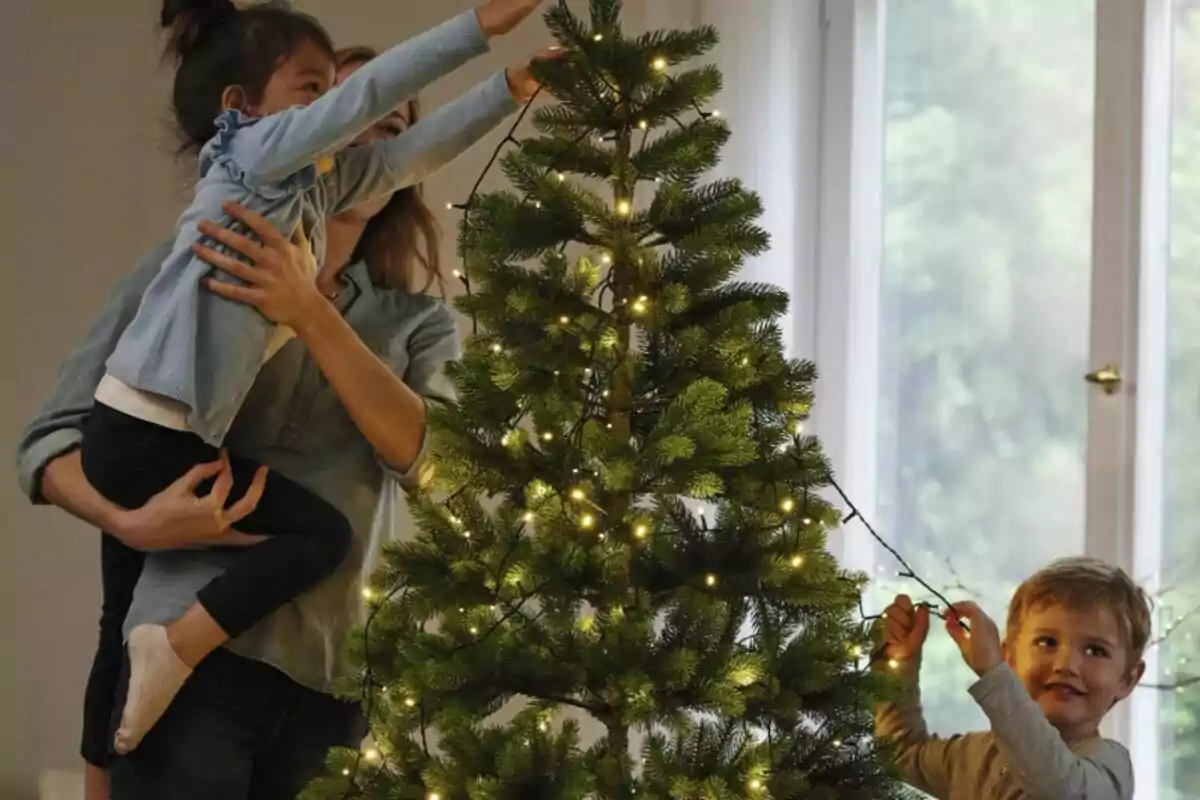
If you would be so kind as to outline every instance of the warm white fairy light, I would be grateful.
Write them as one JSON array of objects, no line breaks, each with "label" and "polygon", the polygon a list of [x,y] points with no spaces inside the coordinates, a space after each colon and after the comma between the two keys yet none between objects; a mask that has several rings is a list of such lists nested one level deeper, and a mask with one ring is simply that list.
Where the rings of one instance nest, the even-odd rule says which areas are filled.
[{"label": "warm white fairy light", "polygon": [[564,182],[566,178],[565,174],[559,171],[556,175],[557,180],[560,182]]},{"label": "warm white fairy light", "polygon": [[364,758],[370,763],[377,763],[380,759],[380,754],[378,750],[373,748],[370,748],[364,751]]},{"label": "warm white fairy light", "polygon": [[570,318],[566,316],[561,316],[559,320],[561,324],[565,325],[569,324],[570,320]]},{"label": "warm white fairy light", "polygon": [[535,519],[535,514],[531,511],[526,511],[522,518],[525,523],[532,523]]},{"label": "warm white fairy light", "polygon": [[795,508],[795,501],[791,498],[785,498],[780,504],[781,510],[785,513],[791,513]]},{"label": "warm white fairy light", "polygon": [[372,600],[375,596],[373,591],[369,588],[362,588],[362,595],[365,600]]},{"label": "warm white fairy light", "polygon": [[350,769],[347,768],[343,769],[342,774],[344,776],[349,776],[351,773]]},{"label": "warm white fairy light", "polygon": [[451,202],[447,202],[446,205],[446,209],[448,210],[452,210],[454,206],[455,205]]},{"label": "warm white fairy light", "polygon": [[581,517],[580,522],[580,526],[585,529],[590,529],[594,524],[595,520],[593,516],[589,514],[586,514]]},{"label": "warm white fairy light", "polygon": [[554,438],[554,434],[551,432],[544,432],[541,437],[545,442],[551,442]]},{"label": "warm white fairy light", "polygon": [[655,70],[662,71],[666,70],[668,66],[668,62],[665,58],[660,56],[656,58],[652,61],[652,66]]},{"label": "warm white fairy light", "polygon": [[632,211],[632,206],[629,200],[622,199],[616,203],[616,213],[620,216],[625,217],[630,215]]},{"label": "warm white fairy light", "polygon": [[640,300],[635,301],[631,307],[631,310],[636,314],[644,314],[647,308],[645,301],[638,299]]},{"label": "warm white fairy light", "polygon": [[441,800],[441,796],[436,793],[429,793],[426,798],[426,800]]},{"label": "warm white fairy light", "polygon": [[471,626],[469,629],[470,634],[473,635],[478,635],[478,628],[475,626]]},{"label": "warm white fairy light", "polygon": [[636,538],[640,539],[644,539],[648,534],[648,529],[646,525],[640,524],[636,526],[634,533]]},{"label": "warm white fairy light", "polygon": [[803,566],[804,560],[803,556],[799,555],[796,555],[792,557],[790,564],[793,568],[797,569]]},{"label": "warm white fairy light", "polygon": [[898,660],[893,658],[888,660],[887,665],[890,669],[895,670],[899,668],[900,664]]},{"label": "warm white fairy light", "polygon": [[602,41],[604,36],[600,33],[596,33],[593,37],[593,41],[598,42]]},{"label": "warm white fairy light", "polygon": [[501,344],[497,343],[494,343],[491,348],[493,352],[497,354],[501,353],[503,349]]},{"label": "warm white fairy light", "polygon": [[461,279],[463,277],[463,273],[459,270],[455,268],[452,272],[453,276],[457,279]]},{"label": "warm white fairy light", "polygon": [[710,587],[715,587],[717,583],[717,577],[711,573],[706,576],[705,581],[706,586]]},{"label": "warm white fairy light", "polygon": [[720,118],[721,114],[720,110],[714,110],[710,112],[711,116]]},{"label": "warm white fairy light", "polygon": [[743,357],[741,361],[741,365],[744,366],[748,366],[751,360],[747,357]]},{"label": "warm white fairy light", "polygon": [[757,791],[761,790],[763,784],[759,779],[754,779],[750,781],[749,786],[751,790]]},{"label": "warm white fairy light", "polygon": [[605,253],[601,255],[601,260],[604,265],[612,265],[612,257],[609,253]]},{"label": "warm white fairy light", "polygon": [[580,488],[576,488],[571,490],[570,495],[571,499],[578,502],[584,500],[586,497],[586,493]]},{"label": "warm white fairy light", "polygon": [[803,421],[797,421],[794,427],[794,431],[795,435],[802,435],[805,429],[805,425]]},{"label": "warm white fairy light", "polygon": [[641,130],[648,130],[648,121],[643,119],[639,121],[638,126]]}]

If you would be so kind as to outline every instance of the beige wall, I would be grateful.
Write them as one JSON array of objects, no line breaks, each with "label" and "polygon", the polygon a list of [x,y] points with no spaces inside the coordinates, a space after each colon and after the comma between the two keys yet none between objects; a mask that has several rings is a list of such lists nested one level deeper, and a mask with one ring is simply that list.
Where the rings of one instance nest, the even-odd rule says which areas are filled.
[{"label": "beige wall", "polygon": [[[58,365],[85,333],[111,284],[132,266],[139,254],[167,235],[184,199],[190,163],[173,162],[167,108],[170,73],[157,65],[157,0],[5,0],[0,16],[0,165],[0,241],[4,245],[0,324],[0,443],[4,454],[12,453],[21,430],[51,385]],[[82,689],[93,647],[99,603],[97,534],[58,510],[31,507],[18,491],[10,457],[0,458],[0,597],[3,623],[0,662],[0,798],[34,798],[39,774],[48,769],[79,769],[76,752]],[[387,46],[473,4],[465,0],[302,0],[298,5],[324,19],[339,44],[367,43]],[[435,107],[493,70],[549,41],[539,20],[498,44],[495,52],[441,82],[424,95],[428,107]],[[462,199],[489,154],[490,145],[481,145],[436,178],[428,189],[439,215],[446,201]],[[656,18],[669,8],[687,9],[694,0],[656,0]],[[646,0],[627,2],[630,24],[637,26]],[[453,257],[453,218],[443,217],[449,236],[446,257]]]}]

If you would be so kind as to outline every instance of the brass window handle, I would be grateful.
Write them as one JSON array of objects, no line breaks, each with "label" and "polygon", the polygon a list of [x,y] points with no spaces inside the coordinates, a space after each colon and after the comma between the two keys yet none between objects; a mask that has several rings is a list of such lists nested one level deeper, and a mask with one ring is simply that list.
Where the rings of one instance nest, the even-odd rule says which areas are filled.
[{"label": "brass window handle", "polygon": [[1088,373],[1084,376],[1086,381],[1095,385],[1100,386],[1105,393],[1109,395],[1115,394],[1120,388],[1124,378],[1114,365],[1109,364],[1098,369]]}]

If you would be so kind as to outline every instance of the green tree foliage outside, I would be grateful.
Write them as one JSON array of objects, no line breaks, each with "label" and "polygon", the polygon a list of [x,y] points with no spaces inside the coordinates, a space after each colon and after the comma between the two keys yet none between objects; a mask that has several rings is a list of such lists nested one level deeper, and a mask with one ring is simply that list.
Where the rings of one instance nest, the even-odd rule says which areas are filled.
[{"label": "green tree foliage outside", "polygon": [[[840,515],[817,497],[828,471],[817,442],[796,430],[813,403],[814,367],[784,358],[779,319],[789,299],[777,288],[733,281],[745,259],[766,249],[758,198],[733,180],[704,182],[730,132],[723,120],[703,110],[722,85],[715,67],[687,65],[717,43],[713,29],[623,34],[618,0],[592,0],[590,24],[557,3],[546,16],[567,57],[539,68],[556,102],[533,113],[535,131],[500,162],[512,188],[475,197],[467,204],[460,240],[468,291],[458,305],[479,327],[452,373],[459,402],[430,411],[434,484],[416,498],[419,535],[391,548],[373,587],[375,611],[355,650],[368,693],[377,750],[339,753],[306,797],[472,800],[559,798],[813,798],[878,800],[901,795],[873,748],[871,708],[885,681],[865,667],[873,642],[858,613],[865,576],[844,572],[826,550],[826,531]],[[581,739],[580,717],[598,724],[603,736],[594,745]],[[494,716],[513,698],[528,703],[508,722]]]}]

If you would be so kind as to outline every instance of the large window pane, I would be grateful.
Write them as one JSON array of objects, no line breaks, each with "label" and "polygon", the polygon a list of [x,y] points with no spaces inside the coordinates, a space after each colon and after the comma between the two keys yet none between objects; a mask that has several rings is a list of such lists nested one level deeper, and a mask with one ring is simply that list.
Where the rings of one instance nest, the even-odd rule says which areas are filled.
[{"label": "large window pane", "polygon": [[[1200,623],[1195,612],[1200,603],[1200,582],[1196,579],[1200,558],[1200,325],[1200,0],[1174,0],[1174,59],[1171,185],[1171,256],[1168,285],[1166,450],[1164,468],[1165,496],[1160,609],[1160,636],[1165,635],[1159,654],[1159,675],[1149,678],[1163,685],[1186,683],[1189,677],[1200,673]],[[1164,800],[1200,797],[1200,685],[1185,685],[1160,697],[1160,746],[1162,771],[1159,796]]]},{"label": "large window pane", "polygon": [[[977,599],[999,621],[1015,584],[1055,556],[1084,549],[1084,468],[1088,390],[1081,378],[1088,365],[1095,33],[1095,0],[904,0],[887,4],[885,243],[882,273],[878,503],[880,525],[920,573],[958,599]],[[974,679],[942,630],[935,626],[927,650],[922,682],[929,723],[941,733],[986,725],[964,688]],[[913,583],[886,577],[881,591],[917,590]]]}]

